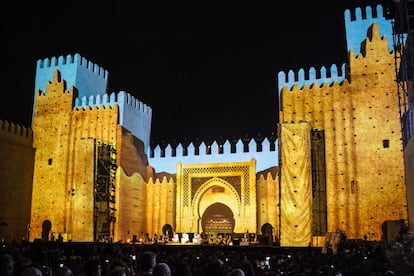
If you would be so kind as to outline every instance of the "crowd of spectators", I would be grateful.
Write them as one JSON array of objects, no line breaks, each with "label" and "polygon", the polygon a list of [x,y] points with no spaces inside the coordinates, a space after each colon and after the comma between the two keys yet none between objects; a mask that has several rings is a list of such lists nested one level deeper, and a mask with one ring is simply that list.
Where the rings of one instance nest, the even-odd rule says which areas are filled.
[{"label": "crowd of spectators", "polygon": [[413,234],[392,244],[381,242],[374,242],[363,240],[348,240],[341,245],[335,254],[331,250],[324,251],[317,247],[287,248],[272,246],[226,246],[154,244],[99,243],[47,242],[40,242],[2,243],[0,255],[0,275],[20,276],[29,275],[118,275],[122,276],[139,275],[215,276],[238,275],[253,276],[276,275],[356,275],[366,275],[370,276],[383,275],[414,275],[413,258],[414,243]]}]

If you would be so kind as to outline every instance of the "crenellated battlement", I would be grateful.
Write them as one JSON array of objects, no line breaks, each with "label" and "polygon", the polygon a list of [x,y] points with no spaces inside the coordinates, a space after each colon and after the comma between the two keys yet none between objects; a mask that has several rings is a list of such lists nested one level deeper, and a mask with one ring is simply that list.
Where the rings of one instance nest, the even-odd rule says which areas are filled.
[{"label": "crenellated battlement", "polygon": [[94,96],[99,94],[103,96],[107,92],[108,72],[101,67],[82,57],[78,54],[71,55],[40,59],[37,62],[34,95],[34,106],[36,103],[37,95],[37,91],[46,91],[46,85],[52,80],[56,70],[60,71],[61,78],[65,80],[67,88],[72,87],[76,87],[78,97],[80,98]]},{"label": "crenellated battlement", "polygon": [[[362,9],[359,7],[352,11],[347,9],[344,16],[345,20],[347,48],[348,52],[353,52],[355,56],[359,55],[362,47],[368,35],[367,30],[375,23],[380,31],[380,37],[392,37],[392,25],[389,19],[385,19],[383,8],[381,5],[377,5],[374,11],[370,5]],[[346,79],[349,73],[348,64],[343,63],[339,69],[336,64],[332,64],[328,70],[324,65],[318,72],[313,66],[307,72],[302,68],[296,72],[292,70],[288,71],[288,73],[282,72],[278,72],[278,88],[280,93],[283,88],[287,86],[290,91],[296,84],[300,89],[305,85],[311,86],[317,84],[315,85],[321,86],[326,83],[331,86],[336,80],[339,84]],[[392,43],[388,43],[389,51],[392,51],[393,44]]]},{"label": "crenellated battlement", "polygon": [[162,176],[158,176],[150,177],[148,180],[147,186],[148,185],[173,185],[176,183],[176,179],[171,175],[168,176],[164,175]]},{"label": "crenellated battlement", "polygon": [[142,102],[137,99],[132,95],[124,91],[120,91],[118,94],[118,101],[123,100],[125,104],[128,104],[131,108],[136,109],[140,112],[148,114],[150,114],[153,112],[152,111],[151,107]]},{"label": "crenellated battlement", "polygon": [[223,141],[214,140],[210,142],[192,142],[187,145],[180,143],[175,146],[170,144],[164,145],[166,146],[157,145],[151,148],[150,158],[173,156],[182,156],[180,157],[188,156],[193,154],[199,156],[204,154],[209,155],[232,154],[252,152],[275,151],[275,146],[276,140],[265,138],[257,141],[254,139],[239,139],[232,141],[227,139]]},{"label": "crenellated battlement", "polygon": [[347,21],[357,21],[368,20],[379,17],[377,16],[383,14],[383,9],[381,5],[378,5],[374,11],[371,6],[367,6],[362,9],[361,7],[358,7],[353,10],[347,9],[345,11],[344,19]]},{"label": "crenellated battlement", "polygon": [[124,128],[128,130],[134,135],[144,142],[145,148],[149,148],[149,143],[151,126],[152,114],[152,108],[138,100],[130,94],[123,91],[118,92],[118,102],[120,113],[120,123]]},{"label": "crenellated battlement", "polygon": [[215,140],[208,143],[203,141],[199,143],[193,142],[186,145],[182,143],[175,145],[168,144],[164,146],[158,145],[151,148],[149,155],[149,163],[160,172],[174,173],[176,170],[176,164],[179,162],[184,164],[207,163],[236,162],[242,160],[249,161],[256,158],[256,170],[259,171],[278,165],[278,151],[276,139],[273,136],[272,138],[256,139],[240,139],[232,141],[228,140],[220,141]]},{"label": "crenellated battlement", "polygon": [[85,96],[81,98],[81,99],[77,97],[75,100],[75,108],[79,109],[82,108],[85,110],[89,107],[91,109],[96,106],[98,108],[102,106],[106,107],[107,106],[113,107],[116,102],[117,104],[117,98],[115,93],[114,92],[109,95],[108,94],[92,96],[88,97]]},{"label": "crenellated battlement", "polygon": [[260,172],[258,173],[257,174],[257,180],[263,182],[270,181],[274,181],[279,177],[278,173],[277,175],[274,175],[270,172]]},{"label": "crenellated battlement", "polygon": [[336,81],[340,83],[344,80],[347,74],[346,70],[346,65],[347,64],[343,63],[339,71],[336,64],[331,65],[328,72],[325,66],[322,66],[318,72],[313,66],[306,72],[302,67],[299,71],[295,72],[293,70],[289,70],[287,74],[282,71],[278,73],[278,83],[279,93],[286,85],[289,90],[296,84],[301,88],[305,85],[311,86],[314,85],[322,86],[325,82],[330,85]]},{"label": "crenellated battlement", "polygon": [[98,108],[102,106],[105,107],[110,106],[111,108],[117,103],[119,107],[119,124],[128,130],[144,142],[145,147],[149,148],[149,141],[151,124],[152,114],[152,108],[144,103],[140,101],[130,94],[124,91],[117,92],[119,93],[112,92],[111,94],[95,95],[87,97],[77,98],[75,100],[75,108],[79,109],[81,108],[85,110],[88,108],[92,109],[96,106]]},{"label": "crenellated battlement", "polygon": [[152,112],[151,107],[140,101],[130,94],[124,91],[120,91],[117,95],[114,91],[110,94],[98,95],[87,97],[85,96],[80,99],[78,96],[75,100],[75,107],[79,109],[80,108],[84,108],[82,109],[104,106],[104,107],[109,106],[113,107],[116,103],[118,104],[123,103],[128,105],[132,108],[137,110],[139,112],[148,114]]},{"label": "crenellated battlement", "polygon": [[108,77],[108,71],[90,61],[85,58],[80,56],[78,53],[74,55],[60,56],[58,58],[54,57],[50,58],[40,59],[37,62],[37,70],[42,69],[48,68],[52,68],[73,64],[83,67],[93,73],[94,73],[102,78],[107,79]]},{"label": "crenellated battlement", "polygon": [[0,132],[4,135],[16,136],[25,138],[30,139],[34,138],[33,137],[33,133],[31,129],[12,122],[9,122],[5,120],[0,120]]},{"label": "crenellated battlement", "polygon": [[[378,25],[381,32],[381,36],[385,36],[391,38],[393,33],[391,19],[387,19],[384,15],[384,11],[382,5],[377,5],[374,11],[371,6],[367,6],[363,9],[359,7],[353,10],[348,9],[344,11],[344,16],[346,32],[347,49],[349,53],[349,51],[353,50],[355,56],[358,56],[360,52],[361,44],[366,38],[367,34],[366,32],[371,25],[375,23]],[[389,51],[391,51],[393,46],[391,42],[389,45]]]}]

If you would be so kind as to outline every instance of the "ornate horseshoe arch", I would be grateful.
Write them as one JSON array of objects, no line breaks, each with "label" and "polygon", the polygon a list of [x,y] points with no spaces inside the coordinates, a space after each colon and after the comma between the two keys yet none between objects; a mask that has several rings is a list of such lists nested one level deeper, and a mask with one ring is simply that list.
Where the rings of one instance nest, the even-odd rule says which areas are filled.
[{"label": "ornate horseshoe arch", "polygon": [[202,220],[204,212],[210,207],[218,203],[222,204],[222,208],[211,208],[208,210],[214,210],[216,219],[221,215],[227,219],[234,220],[234,231],[238,233],[242,233],[248,230],[252,232],[256,232],[257,225],[256,210],[256,189],[255,166],[255,160],[253,159],[249,162],[220,163],[206,164],[177,165],[177,171],[176,232],[188,232],[201,233],[202,229]]},{"label": "ornate horseshoe arch", "polygon": [[[237,206],[234,208],[228,207],[234,212],[232,213],[238,216],[240,215],[241,203],[240,197],[234,187],[229,183],[217,177],[215,177],[207,181],[197,190],[193,199],[192,206],[192,212],[193,216],[201,218],[202,214],[205,210],[201,212],[199,204],[202,199],[203,195],[209,190],[212,188],[217,187],[221,187],[227,190],[229,190],[237,202]],[[217,202],[210,202],[213,203],[219,202],[224,204],[226,203],[219,200],[215,201]]]},{"label": "ornate horseshoe arch", "polygon": [[[237,223],[237,219],[241,213],[241,201],[240,196],[234,187],[229,183],[219,177],[215,177],[202,184],[199,188],[195,193],[191,206],[193,219],[193,225],[197,225],[197,229],[198,229],[200,233],[202,229],[201,220],[204,213],[212,204],[220,203],[228,207],[232,212],[235,220],[235,224]],[[215,196],[208,195],[209,193],[212,194],[217,193],[217,195]]]}]

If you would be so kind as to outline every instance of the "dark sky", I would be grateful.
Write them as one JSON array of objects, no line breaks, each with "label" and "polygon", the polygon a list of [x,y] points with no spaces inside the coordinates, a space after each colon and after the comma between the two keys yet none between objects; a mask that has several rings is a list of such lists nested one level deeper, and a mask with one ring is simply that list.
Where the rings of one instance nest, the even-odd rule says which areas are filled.
[{"label": "dark sky", "polygon": [[82,7],[76,6],[52,9],[44,4],[23,11],[17,2],[9,11],[2,10],[0,18],[0,46],[3,70],[1,74],[2,96],[0,118],[30,127],[32,110],[36,60],[77,53],[109,71],[108,92],[126,91],[153,108],[152,139],[155,143],[178,141],[188,141],[249,136],[269,136],[275,131],[278,120],[278,105],[277,72],[293,69],[338,65],[347,61],[344,22],[343,16],[345,9],[388,1],[339,0],[313,1],[273,1],[197,1],[179,4],[175,1],[160,2],[154,1],[132,1],[126,6],[113,1],[98,7],[92,4]]}]

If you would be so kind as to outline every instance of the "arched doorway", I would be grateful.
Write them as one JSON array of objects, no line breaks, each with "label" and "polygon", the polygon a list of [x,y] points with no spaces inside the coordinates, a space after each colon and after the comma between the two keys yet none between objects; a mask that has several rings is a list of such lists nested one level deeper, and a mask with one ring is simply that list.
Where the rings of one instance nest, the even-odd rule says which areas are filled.
[{"label": "arched doorway", "polygon": [[42,224],[42,234],[41,232],[42,237],[42,241],[49,241],[49,237],[50,231],[52,227],[52,224],[50,220],[44,220]]},{"label": "arched doorway", "polygon": [[273,227],[270,223],[266,223],[262,225],[261,230],[261,235],[260,244],[267,245],[272,245],[273,241]]},{"label": "arched doorway", "polygon": [[231,209],[227,205],[220,203],[214,203],[208,207],[205,211],[202,216],[202,229],[203,233],[214,234],[220,233],[221,234],[229,234],[233,232],[235,225],[235,221],[233,213]]},{"label": "arched doorway", "polygon": [[168,237],[169,240],[172,239],[173,235],[173,229],[171,225],[169,224],[165,224],[162,229],[162,232],[163,236]]}]

